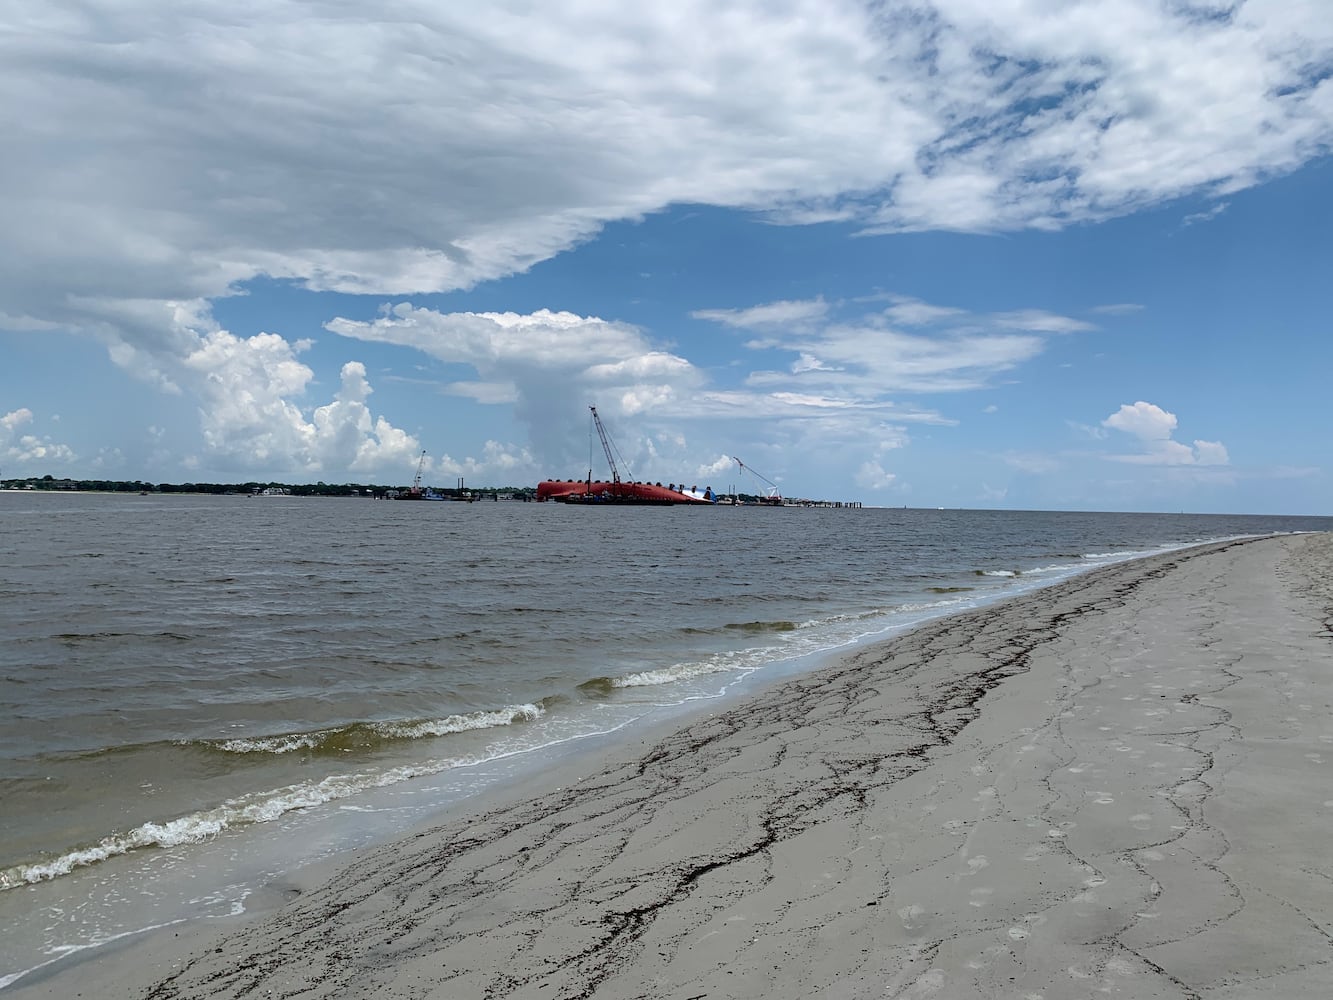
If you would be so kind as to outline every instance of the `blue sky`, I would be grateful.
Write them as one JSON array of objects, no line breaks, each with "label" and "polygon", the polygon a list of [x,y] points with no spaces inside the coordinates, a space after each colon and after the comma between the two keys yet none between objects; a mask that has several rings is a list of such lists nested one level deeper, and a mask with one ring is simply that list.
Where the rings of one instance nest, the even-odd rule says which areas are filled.
[{"label": "blue sky", "polygon": [[8,141],[0,185],[0,477],[52,475],[172,481],[409,482],[425,450],[427,482],[517,485],[588,472],[588,405],[596,405],[636,478],[751,488],[735,456],[792,495],[898,505],[1328,514],[1333,508],[1333,459],[1327,414],[1333,215],[1333,24],[1323,3],[1028,2],[678,4],[672,7],[496,3],[479,10],[402,0],[362,14],[337,3],[57,3],[11,3],[0,28],[0,114]]}]

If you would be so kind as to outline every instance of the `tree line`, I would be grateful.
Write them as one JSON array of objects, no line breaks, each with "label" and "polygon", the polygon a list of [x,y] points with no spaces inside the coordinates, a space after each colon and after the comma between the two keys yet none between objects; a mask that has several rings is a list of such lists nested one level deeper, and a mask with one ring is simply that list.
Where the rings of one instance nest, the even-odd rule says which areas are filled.
[{"label": "tree line", "polygon": [[[404,490],[404,486],[354,483],[332,484],[321,482],[310,484],[292,484],[273,481],[251,481],[227,483],[152,483],[139,480],[62,479],[46,476],[0,480],[0,488],[45,491],[81,491],[127,493],[246,495],[274,488],[283,489],[295,496],[360,497],[384,497],[392,490]],[[440,494],[447,496],[511,493],[516,496],[536,493],[532,487],[506,487],[439,489]]]}]

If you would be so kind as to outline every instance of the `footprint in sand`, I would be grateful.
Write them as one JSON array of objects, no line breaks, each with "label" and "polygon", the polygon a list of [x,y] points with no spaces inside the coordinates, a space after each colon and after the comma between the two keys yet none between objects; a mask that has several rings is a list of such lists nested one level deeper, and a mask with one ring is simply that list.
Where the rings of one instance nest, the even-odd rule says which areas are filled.
[{"label": "footprint in sand", "polygon": [[917,929],[921,924],[921,919],[925,912],[921,906],[912,904],[896,910],[897,914],[903,922],[904,929],[910,930]]},{"label": "footprint in sand", "polygon": [[1114,975],[1125,976],[1131,976],[1135,974],[1136,970],[1132,963],[1118,956],[1114,956],[1106,960],[1104,968],[1106,972]]}]

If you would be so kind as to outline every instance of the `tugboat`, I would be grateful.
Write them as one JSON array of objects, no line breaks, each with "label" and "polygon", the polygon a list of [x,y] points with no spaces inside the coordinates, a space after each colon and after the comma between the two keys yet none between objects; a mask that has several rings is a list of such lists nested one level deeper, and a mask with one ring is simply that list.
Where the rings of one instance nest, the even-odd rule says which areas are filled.
[{"label": "tugboat", "polygon": [[593,480],[591,468],[585,480],[549,480],[538,483],[537,501],[554,501],[572,504],[668,505],[711,505],[717,502],[710,486],[701,492],[695,487],[687,488],[683,485],[630,481],[622,482],[614,454],[615,450],[594,405],[590,407],[592,422],[600,440],[611,471],[611,480]]}]

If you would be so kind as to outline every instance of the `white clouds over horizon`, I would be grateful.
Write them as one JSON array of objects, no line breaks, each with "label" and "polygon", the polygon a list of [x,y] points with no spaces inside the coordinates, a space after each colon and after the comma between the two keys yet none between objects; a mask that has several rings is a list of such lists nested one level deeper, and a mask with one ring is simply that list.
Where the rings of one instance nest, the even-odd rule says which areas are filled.
[{"label": "white clouds over horizon", "polygon": [[0,461],[26,463],[36,461],[67,462],[76,457],[72,449],[49,438],[29,433],[21,433],[20,429],[32,423],[35,417],[29,408],[22,408],[0,415]]},{"label": "white clouds over horizon", "polygon": [[[1213,200],[1215,217],[1241,191],[1328,155],[1333,135],[1333,22],[1320,0],[1262,0],[1211,8],[1153,0],[868,2],[845,0],[628,5],[603,1],[541,7],[509,0],[471,7],[402,0],[375,9],[329,0],[201,0],[180,6],[133,0],[13,0],[0,30],[0,214],[0,330],[32,338],[85,336],[152,392],[182,397],[198,412],[198,449],[175,458],[222,470],[256,462],[293,476],[383,475],[412,465],[423,433],[393,408],[390,388],[403,373],[370,362],[371,349],[405,349],[438,362],[422,381],[452,401],[511,408],[528,441],[472,443],[473,456],[437,459],[441,471],[516,473],[570,457],[580,434],[556,405],[580,393],[644,424],[642,440],[698,467],[713,462],[717,447],[667,432],[708,420],[745,421],[774,452],[793,444],[837,455],[881,487],[896,482],[884,455],[854,452],[875,421],[945,428],[959,422],[929,395],[986,391],[1062,343],[1097,331],[1082,315],[1131,315],[1139,305],[1065,306],[1016,295],[984,316],[895,282],[891,264],[844,301],[816,283],[790,283],[734,309],[688,299],[656,330],[588,300],[503,302],[482,313],[410,300],[498,283],[597,239],[606,226],[690,205],[747,213],[767,227],[841,220],[860,233],[1055,231],[1139,212],[1187,195]],[[260,318],[249,337],[221,329],[219,302],[263,286],[326,310],[296,330]],[[1125,462],[1226,463],[1218,442],[1181,443],[1157,436]],[[373,321],[318,292],[393,298],[398,304]],[[39,436],[26,447],[58,456],[61,446]],[[5,397],[11,415],[38,401]]]},{"label": "white clouds over horizon", "polygon": [[1138,453],[1113,455],[1114,460],[1134,464],[1184,466],[1182,465],[1225,466],[1231,461],[1223,443],[1196,439],[1192,446],[1176,441],[1173,436],[1178,424],[1177,416],[1151,403],[1138,401],[1133,404],[1122,404],[1118,410],[1102,421],[1102,426],[1128,434],[1138,439],[1142,450]]},{"label": "white clouds over horizon", "polygon": [[[756,333],[746,346],[758,351],[776,351],[797,355],[785,371],[754,371],[746,381],[752,387],[831,391],[860,401],[881,400],[886,392],[927,393],[971,391],[987,386],[994,377],[1036,357],[1045,347],[1042,335],[1096,330],[1093,324],[1035,309],[986,316],[894,295],[888,309],[830,320],[830,306],[821,299],[805,302],[787,301],[742,309],[694,311],[693,317]],[[895,329],[894,323],[910,327],[911,333]]]}]

